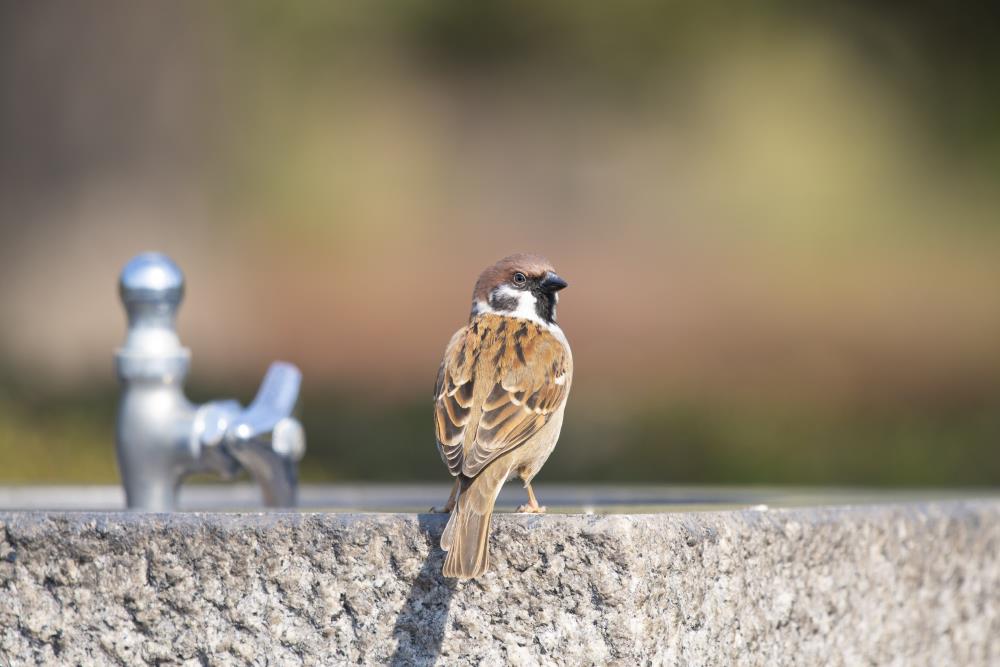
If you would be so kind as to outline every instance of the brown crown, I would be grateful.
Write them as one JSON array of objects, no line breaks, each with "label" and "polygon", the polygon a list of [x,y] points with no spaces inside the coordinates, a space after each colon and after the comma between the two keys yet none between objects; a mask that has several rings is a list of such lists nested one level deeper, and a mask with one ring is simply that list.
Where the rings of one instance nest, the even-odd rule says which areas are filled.
[{"label": "brown crown", "polygon": [[511,280],[515,273],[520,272],[529,278],[540,278],[550,271],[555,272],[550,262],[545,258],[538,255],[520,253],[507,256],[482,272],[475,285],[473,296],[473,301],[481,300],[486,301],[491,291],[500,285]]}]

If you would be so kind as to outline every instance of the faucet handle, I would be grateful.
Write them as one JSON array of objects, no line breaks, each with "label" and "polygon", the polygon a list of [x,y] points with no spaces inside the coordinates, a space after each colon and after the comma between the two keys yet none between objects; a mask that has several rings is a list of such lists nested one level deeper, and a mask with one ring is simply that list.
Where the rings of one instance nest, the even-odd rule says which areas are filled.
[{"label": "faucet handle", "polygon": [[280,420],[291,415],[296,403],[301,383],[301,373],[294,365],[279,361],[271,364],[254,399],[241,416],[239,423],[235,425],[238,437],[248,439],[256,432],[272,431]]},{"label": "faucet handle", "polygon": [[260,483],[266,504],[273,506],[294,506],[297,483],[297,462],[305,453],[305,437],[301,424],[290,416],[296,403],[301,382],[301,373],[294,365],[283,362],[275,362],[270,367],[253,402],[229,424],[225,438],[227,449]]}]

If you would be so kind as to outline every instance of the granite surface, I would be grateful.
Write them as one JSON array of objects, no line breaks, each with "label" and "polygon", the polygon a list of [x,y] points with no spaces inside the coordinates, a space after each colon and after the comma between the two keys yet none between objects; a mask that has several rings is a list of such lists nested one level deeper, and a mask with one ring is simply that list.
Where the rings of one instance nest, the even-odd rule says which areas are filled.
[{"label": "granite surface", "polygon": [[1000,500],[967,500],[857,507],[619,515],[496,515],[490,573],[476,581],[443,580],[437,540],[446,518],[441,515],[383,514],[146,514],[63,512],[0,512],[0,665],[42,664],[185,665],[274,664],[619,664],[762,665],[803,664],[1000,665]]}]

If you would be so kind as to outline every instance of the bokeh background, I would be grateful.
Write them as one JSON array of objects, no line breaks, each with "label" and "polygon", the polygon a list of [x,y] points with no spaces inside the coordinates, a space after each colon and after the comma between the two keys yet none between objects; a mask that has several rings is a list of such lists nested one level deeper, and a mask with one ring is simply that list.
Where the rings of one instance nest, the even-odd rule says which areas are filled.
[{"label": "bokeh background", "polygon": [[154,248],[171,254],[189,279],[178,329],[194,355],[188,395],[200,401],[229,395],[248,402],[271,359],[291,360],[305,371],[301,413],[309,440],[305,480],[445,480],[432,437],[429,394],[445,342],[466,317],[478,270],[512,251],[546,253],[570,283],[559,318],[573,345],[577,373],[562,440],[540,480],[877,485],[996,485],[1000,480],[1000,24],[995,6],[936,2],[597,3],[404,0],[397,2],[0,2],[0,482],[116,482],[112,428],[117,394],[112,355],[126,328],[116,293],[117,272],[133,254]]}]

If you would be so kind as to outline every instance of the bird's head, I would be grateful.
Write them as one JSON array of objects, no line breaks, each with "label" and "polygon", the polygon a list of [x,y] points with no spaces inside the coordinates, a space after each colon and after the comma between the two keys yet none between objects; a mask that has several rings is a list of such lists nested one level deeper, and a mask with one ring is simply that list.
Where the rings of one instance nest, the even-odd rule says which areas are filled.
[{"label": "bird's head", "polygon": [[540,256],[529,254],[515,254],[504,258],[482,272],[474,288],[472,315],[494,313],[539,321],[548,324],[555,323],[558,292],[568,285],[556,272],[548,260]]}]

